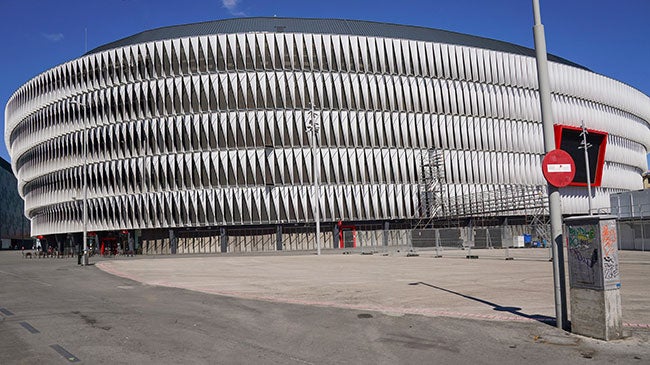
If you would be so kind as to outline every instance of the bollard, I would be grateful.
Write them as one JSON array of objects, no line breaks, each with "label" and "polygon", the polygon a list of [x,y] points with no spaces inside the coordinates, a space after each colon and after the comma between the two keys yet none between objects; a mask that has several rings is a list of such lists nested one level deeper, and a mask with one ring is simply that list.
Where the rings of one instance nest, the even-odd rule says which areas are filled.
[{"label": "bollard", "polygon": [[434,258],[441,258],[442,256],[440,252],[441,247],[440,246],[440,234],[438,229],[436,229],[435,232],[436,251]]},{"label": "bollard", "polygon": [[467,259],[477,259],[480,257],[477,255],[472,255],[471,250],[471,246],[468,246],[468,252],[466,256]]}]

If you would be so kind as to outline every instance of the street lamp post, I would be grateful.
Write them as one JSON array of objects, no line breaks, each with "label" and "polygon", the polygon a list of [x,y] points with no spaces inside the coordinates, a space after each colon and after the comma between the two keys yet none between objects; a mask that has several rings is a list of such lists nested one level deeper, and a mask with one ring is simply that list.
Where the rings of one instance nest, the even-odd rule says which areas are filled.
[{"label": "street lamp post", "polygon": [[315,113],[312,103],[311,110],[307,112],[307,131],[310,132],[312,141],[312,151],[314,196],[315,205],[314,214],[316,226],[316,238],[315,238],[317,250],[317,254],[321,255],[320,236],[320,194],[319,190],[320,170],[320,162],[317,158],[317,141],[319,134],[320,125],[319,124],[319,115]]},{"label": "street lamp post", "polygon": [[84,127],[83,148],[83,201],[82,205],[83,209],[83,254],[81,264],[83,266],[87,266],[89,257],[88,257],[87,234],[88,210],[88,198],[87,179],[88,175],[87,168],[88,146],[88,129],[86,125],[87,109],[87,105],[76,100],[69,102],[83,109],[83,129]]}]

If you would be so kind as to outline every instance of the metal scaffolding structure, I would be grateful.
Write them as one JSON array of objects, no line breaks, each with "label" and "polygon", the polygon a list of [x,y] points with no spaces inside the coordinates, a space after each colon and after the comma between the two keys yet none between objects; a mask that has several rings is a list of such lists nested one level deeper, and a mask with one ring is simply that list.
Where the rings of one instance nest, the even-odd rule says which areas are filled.
[{"label": "metal scaffolding structure", "polygon": [[545,191],[544,187],[540,187],[539,194],[539,200],[533,205],[536,206],[532,209],[532,213],[527,218],[528,225],[530,228],[531,232],[534,236],[539,237],[540,241],[550,245],[551,240],[550,223],[548,200],[548,196]]},{"label": "metal scaffolding structure", "polygon": [[462,195],[450,195],[442,204],[445,209],[442,212],[442,216],[449,219],[455,219],[500,216],[530,216],[537,215],[544,212],[543,209],[548,209],[548,197],[544,196],[546,187],[542,186],[506,185],[502,185],[497,189]]},{"label": "metal scaffolding structure", "polygon": [[442,150],[430,149],[421,153],[421,159],[419,189],[419,195],[418,219],[414,229],[420,229],[431,228],[435,219],[438,218],[439,214],[444,211],[442,193],[445,182],[444,165],[444,158]]}]

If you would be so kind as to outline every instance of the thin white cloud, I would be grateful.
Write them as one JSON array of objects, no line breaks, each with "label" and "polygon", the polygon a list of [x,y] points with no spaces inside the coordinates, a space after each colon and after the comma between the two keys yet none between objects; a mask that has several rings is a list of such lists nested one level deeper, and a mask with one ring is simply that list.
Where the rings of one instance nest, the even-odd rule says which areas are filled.
[{"label": "thin white cloud", "polygon": [[44,37],[48,40],[54,42],[58,42],[64,39],[64,35],[61,33],[44,33],[43,36]]},{"label": "thin white cloud", "polygon": [[236,8],[239,2],[239,0],[222,0],[222,3],[225,8],[232,11]]},{"label": "thin white cloud", "polygon": [[222,3],[223,7],[227,9],[231,14],[231,15],[238,16],[246,16],[246,14],[242,11],[237,10],[238,7],[240,3],[240,0],[222,0]]}]

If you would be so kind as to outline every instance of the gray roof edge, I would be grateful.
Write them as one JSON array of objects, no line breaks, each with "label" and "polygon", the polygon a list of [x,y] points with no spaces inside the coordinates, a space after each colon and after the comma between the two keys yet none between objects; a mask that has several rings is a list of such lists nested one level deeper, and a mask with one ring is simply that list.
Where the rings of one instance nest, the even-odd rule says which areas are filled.
[{"label": "gray roof edge", "polygon": [[[243,18],[231,18],[201,22],[168,26],[151,29],[97,47],[84,54],[88,55],[116,48],[148,42],[175,38],[216,34],[248,33],[253,32],[277,32],[280,26],[283,33],[340,34],[416,40],[467,46],[487,49],[526,56],[535,57],[535,51],[527,47],[499,40],[450,31],[419,26],[360,20],[324,18],[256,17],[247,17]],[[548,60],[590,71],[587,67],[548,53]]]}]

